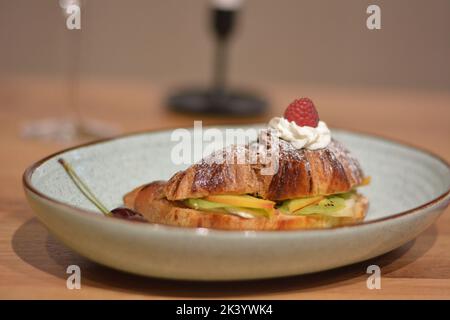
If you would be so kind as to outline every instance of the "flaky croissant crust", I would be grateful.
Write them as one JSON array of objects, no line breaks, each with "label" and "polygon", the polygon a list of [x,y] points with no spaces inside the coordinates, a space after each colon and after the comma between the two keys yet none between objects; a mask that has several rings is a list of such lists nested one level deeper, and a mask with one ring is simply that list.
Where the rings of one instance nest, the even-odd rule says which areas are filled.
[{"label": "flaky croissant crust", "polygon": [[[361,184],[363,180],[364,175],[359,163],[342,144],[333,139],[326,148],[316,150],[294,149],[290,143],[280,140],[276,173],[265,175],[260,171],[265,167],[258,163],[238,163],[234,161],[219,163],[212,163],[206,159],[186,169],[175,174],[165,185],[161,195],[169,200],[181,200],[189,198],[199,198],[214,194],[250,194],[274,201],[318,195],[325,195],[346,192]],[[235,146],[223,151],[231,159],[243,152],[248,152],[248,146]]]}]

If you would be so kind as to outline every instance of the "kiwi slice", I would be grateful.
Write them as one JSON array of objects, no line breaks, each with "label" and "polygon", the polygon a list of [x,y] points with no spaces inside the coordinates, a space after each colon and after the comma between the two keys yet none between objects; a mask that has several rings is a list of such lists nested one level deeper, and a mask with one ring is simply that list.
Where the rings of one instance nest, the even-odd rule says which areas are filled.
[{"label": "kiwi slice", "polygon": [[348,192],[336,194],[334,196],[340,197],[347,200],[348,199],[352,198],[356,193],[357,192],[353,190]]},{"label": "kiwi slice", "polygon": [[314,214],[321,215],[325,215],[334,213],[344,208],[345,208],[345,199],[341,197],[335,196],[331,196],[322,200],[317,204],[308,206],[294,212],[294,214],[301,215],[310,215]]},{"label": "kiwi slice", "polygon": [[314,196],[316,197],[298,198],[287,200],[286,199],[278,209],[284,213],[288,214],[296,211],[303,208],[311,205],[317,203],[325,197],[322,196]]}]

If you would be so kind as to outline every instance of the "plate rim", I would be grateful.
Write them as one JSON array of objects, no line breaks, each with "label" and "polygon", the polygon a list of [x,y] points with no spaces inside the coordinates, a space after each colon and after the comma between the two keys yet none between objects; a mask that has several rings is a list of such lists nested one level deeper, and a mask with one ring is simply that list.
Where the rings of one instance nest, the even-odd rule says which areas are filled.
[{"label": "plate rim", "polygon": [[[189,129],[193,128],[181,126],[179,127],[170,126],[160,128],[139,130],[117,135],[111,137],[98,139],[68,147],[37,160],[26,168],[22,176],[22,183],[25,190],[51,203],[96,219],[103,219],[108,218],[103,215],[98,215],[94,211],[80,208],[53,198],[44,194],[33,186],[31,179],[37,168],[47,161],[61,154],[77,149],[100,144],[138,135],[161,132],[182,128]],[[208,232],[233,234],[253,232],[251,234],[266,233],[276,233],[280,234],[300,232],[325,231],[339,230],[349,228],[360,227],[396,219],[422,210],[433,205],[437,204],[450,195],[450,185],[448,190],[433,199],[414,208],[399,212],[389,216],[367,221],[341,226],[336,226],[328,228],[295,229],[293,230],[224,230],[200,227],[190,228],[152,223],[146,224],[148,227],[155,226],[169,230],[178,230],[182,229],[185,233],[188,229],[195,233],[200,229],[207,229]],[[439,155],[422,147],[394,138],[394,139],[375,133],[366,132],[357,130],[349,130],[336,127],[331,128],[345,133],[362,135],[371,138],[375,138],[389,143],[393,143],[415,149],[439,161],[443,164],[450,170],[450,163]],[[216,125],[212,124],[207,126],[223,127],[226,128],[232,126],[255,126],[263,124],[259,122],[258,123],[236,124],[220,124]],[[131,225],[144,225],[143,223],[139,223],[122,219],[112,219],[118,223],[125,223]]]}]

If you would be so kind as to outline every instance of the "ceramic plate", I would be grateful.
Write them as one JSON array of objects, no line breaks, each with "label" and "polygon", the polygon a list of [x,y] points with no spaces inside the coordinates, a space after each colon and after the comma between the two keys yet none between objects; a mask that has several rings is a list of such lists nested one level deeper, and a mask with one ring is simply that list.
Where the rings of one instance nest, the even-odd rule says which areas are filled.
[{"label": "ceramic plate", "polygon": [[356,225],[331,229],[296,231],[223,231],[200,228],[183,228],[152,224],[135,223],[123,220],[103,217],[85,198],[74,185],[57,160],[60,156],[68,160],[97,196],[111,209],[122,204],[122,196],[133,188],[153,180],[168,179],[172,174],[187,166],[171,164],[170,158],[171,150],[175,143],[170,140],[171,130],[165,131],[138,133],[69,149],[48,157],[32,165],[24,174],[25,193],[32,208],[45,226],[62,242],[80,254],[101,264],[117,269],[141,275],[175,279],[206,280],[229,280],[266,278],[310,273],[333,268],[365,260],[380,255],[396,248],[413,239],[431,225],[450,202],[450,167],[446,162],[426,152],[402,144],[371,136],[333,129],[333,136],[344,143],[359,159],[366,174],[373,178],[370,186],[359,189],[370,200],[370,209],[364,222]]}]

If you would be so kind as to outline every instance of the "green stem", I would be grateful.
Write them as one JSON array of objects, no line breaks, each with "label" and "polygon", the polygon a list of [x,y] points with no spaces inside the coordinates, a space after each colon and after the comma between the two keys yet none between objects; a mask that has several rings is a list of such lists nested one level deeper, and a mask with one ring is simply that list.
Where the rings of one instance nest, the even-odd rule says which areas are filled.
[{"label": "green stem", "polygon": [[81,192],[85,195],[87,199],[93,203],[105,216],[110,216],[111,212],[102,204],[92,192],[89,188],[81,179],[76,173],[70,164],[63,159],[59,157],[58,161],[63,167],[72,180]]}]

